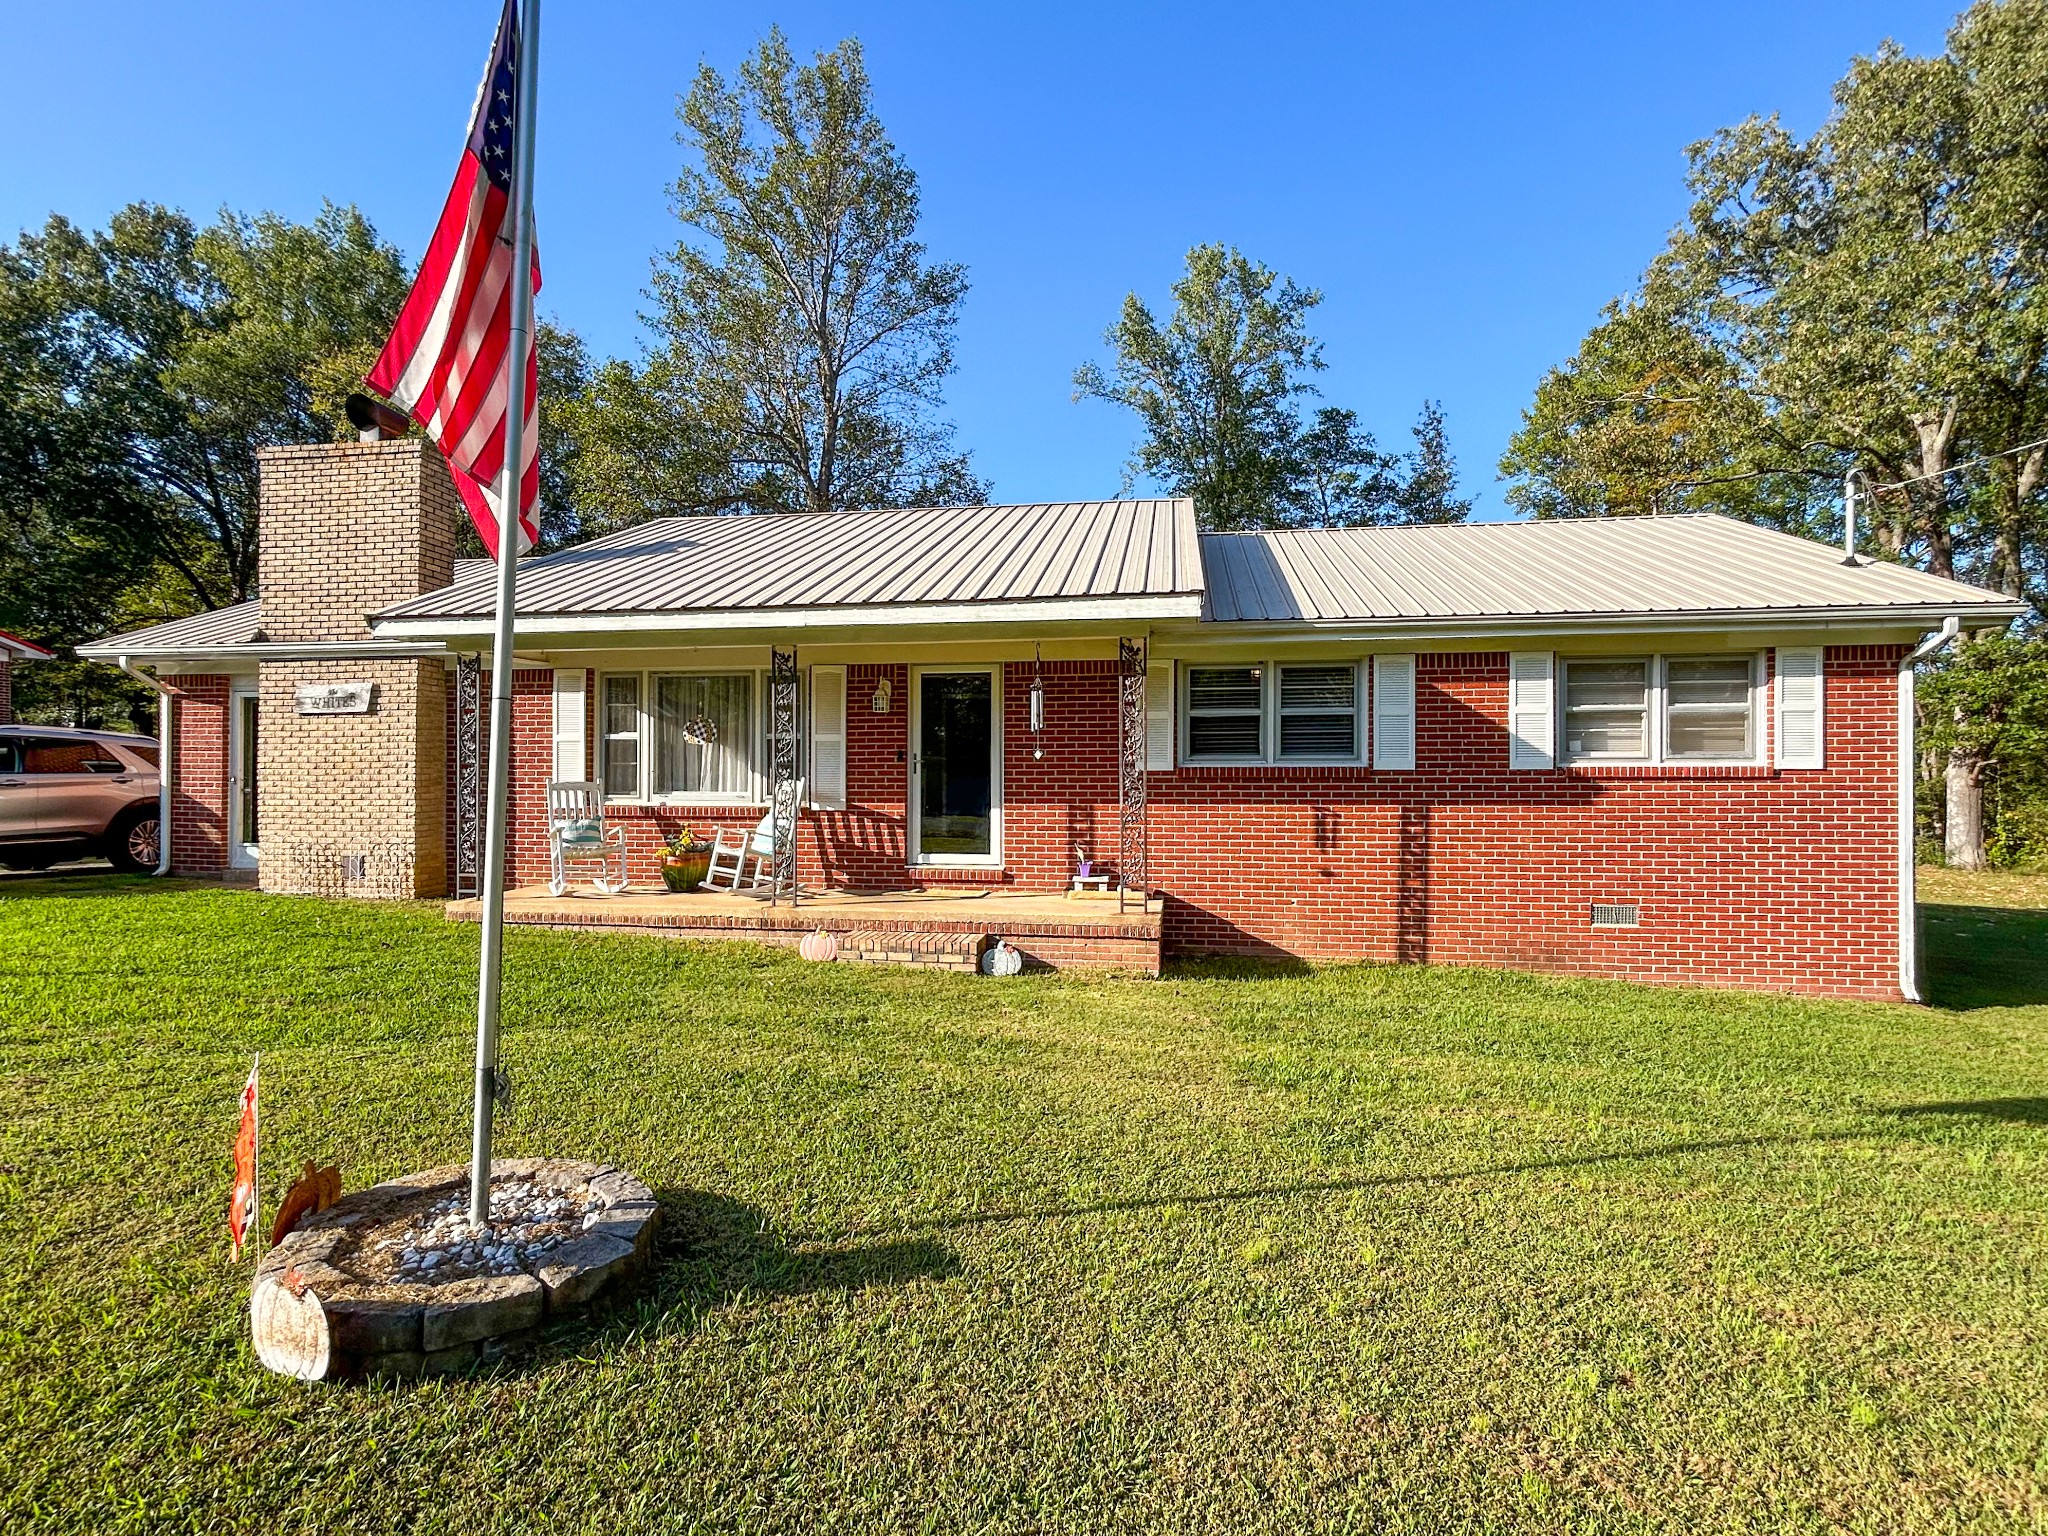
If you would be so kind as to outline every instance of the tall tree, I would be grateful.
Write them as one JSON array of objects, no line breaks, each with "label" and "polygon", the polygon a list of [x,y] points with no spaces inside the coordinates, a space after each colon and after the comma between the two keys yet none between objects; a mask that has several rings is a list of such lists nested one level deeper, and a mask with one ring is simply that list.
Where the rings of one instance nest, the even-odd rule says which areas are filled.
[{"label": "tall tree", "polygon": [[[1543,516],[1711,509],[1809,532],[1839,527],[1833,488],[1853,468],[1878,489],[1866,505],[1872,539],[1886,556],[1988,583],[2042,606],[2044,496],[2048,429],[2048,36],[2048,0],[1982,0],[1957,18],[1941,56],[1912,58],[1891,44],[1851,65],[1827,123],[1805,140],[1755,118],[1691,148],[1692,207],[1633,295],[1609,309],[1574,358],[1545,378],[1501,465],[1512,501]],[[1970,732],[1948,732],[1949,846],[1958,863],[1981,863],[1984,844],[1973,808],[1987,760]]]},{"label": "tall tree", "polygon": [[119,556],[121,584],[147,583],[151,567],[162,567],[182,611],[220,606],[249,596],[256,574],[256,451],[264,445],[331,438],[340,425],[340,400],[381,341],[405,288],[400,260],[353,208],[328,207],[310,224],[225,214],[204,230],[176,210],[137,203],[116,214],[105,231],[87,234],[59,216],[0,252],[0,313],[27,321],[3,327],[4,368],[34,385],[17,407],[43,445],[31,474],[0,487],[0,499],[15,526],[39,529],[54,547]]},{"label": "tall tree", "polygon": [[1387,456],[1348,408],[1323,407],[1307,418],[1303,406],[1318,393],[1309,379],[1326,365],[1306,318],[1323,297],[1220,243],[1190,249],[1184,276],[1173,285],[1174,311],[1165,324],[1132,292],[1105,338],[1115,357],[1110,371],[1088,362],[1074,376],[1075,399],[1094,398],[1131,409],[1145,431],[1126,471],[1126,490],[1142,476],[1195,501],[1204,527],[1225,529],[1460,520],[1470,504],[1455,497],[1455,471],[1438,406],[1427,404],[1416,428],[1417,448],[1410,456]]},{"label": "tall tree", "polygon": [[807,511],[984,500],[988,494],[936,415],[967,278],[958,264],[930,261],[917,235],[918,181],[877,118],[860,45],[851,39],[799,66],[780,31],[772,31],[730,81],[706,64],[679,108],[682,142],[695,156],[672,190],[685,238],[656,266],[651,323],[659,343],[641,365],[613,364],[597,375],[576,427],[586,453],[576,484],[594,522],[612,526],[662,512]]}]

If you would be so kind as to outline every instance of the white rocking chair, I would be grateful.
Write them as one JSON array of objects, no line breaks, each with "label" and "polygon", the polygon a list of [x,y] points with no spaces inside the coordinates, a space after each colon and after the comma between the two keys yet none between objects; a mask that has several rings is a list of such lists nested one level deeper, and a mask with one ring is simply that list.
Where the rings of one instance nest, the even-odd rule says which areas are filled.
[{"label": "white rocking chair", "polygon": [[[548,831],[551,859],[550,891],[557,897],[566,894],[573,865],[587,873],[593,864],[597,867],[589,882],[598,893],[609,895],[623,891],[627,884],[623,827],[607,827],[603,818],[602,785],[595,781],[557,781],[547,785]],[[617,866],[616,880],[609,878],[614,859]]]},{"label": "white rocking chair", "polygon": [[[768,891],[778,895],[789,892],[788,883],[777,884],[774,870],[776,805],[750,830],[714,829],[710,867],[701,885],[706,889],[722,889],[730,891]],[[776,798],[795,833],[797,807],[802,803],[802,780],[786,785]]]}]

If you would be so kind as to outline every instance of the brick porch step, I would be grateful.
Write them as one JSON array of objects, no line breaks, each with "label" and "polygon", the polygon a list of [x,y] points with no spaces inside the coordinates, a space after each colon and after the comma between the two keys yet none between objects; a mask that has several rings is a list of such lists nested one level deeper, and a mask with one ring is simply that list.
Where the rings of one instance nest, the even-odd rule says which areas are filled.
[{"label": "brick porch step", "polygon": [[908,931],[861,926],[847,933],[841,938],[840,958],[878,964],[893,964],[963,972],[976,972],[989,942],[987,933]]}]

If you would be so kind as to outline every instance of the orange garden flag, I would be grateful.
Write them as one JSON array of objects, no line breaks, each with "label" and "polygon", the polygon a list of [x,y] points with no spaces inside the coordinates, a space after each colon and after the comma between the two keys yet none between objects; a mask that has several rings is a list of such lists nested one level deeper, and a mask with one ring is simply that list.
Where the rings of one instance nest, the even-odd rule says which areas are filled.
[{"label": "orange garden flag", "polygon": [[255,1222],[258,1206],[257,1178],[258,1174],[259,1090],[260,1053],[253,1063],[241,1095],[241,1114],[234,1150],[235,1180],[230,1199],[228,1225],[235,1260],[240,1258],[246,1237]]}]

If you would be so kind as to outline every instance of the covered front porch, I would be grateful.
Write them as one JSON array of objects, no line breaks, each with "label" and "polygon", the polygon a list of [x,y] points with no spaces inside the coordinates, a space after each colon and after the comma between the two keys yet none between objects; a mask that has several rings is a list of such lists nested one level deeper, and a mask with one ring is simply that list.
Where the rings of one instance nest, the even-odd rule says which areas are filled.
[{"label": "covered front porch", "polygon": [[[574,929],[651,931],[697,940],[734,940],[793,945],[818,930],[833,935],[841,959],[928,965],[945,969],[971,969],[988,946],[1007,940],[1032,968],[1124,969],[1157,975],[1161,951],[1160,904],[1112,895],[966,888],[872,893],[832,890],[771,902],[765,893],[694,892],[677,894],[643,883],[609,896],[579,884],[558,898],[545,884],[523,886],[506,894],[505,921],[511,925]],[[477,921],[481,905],[476,899],[459,899],[445,908],[450,919]]]}]

